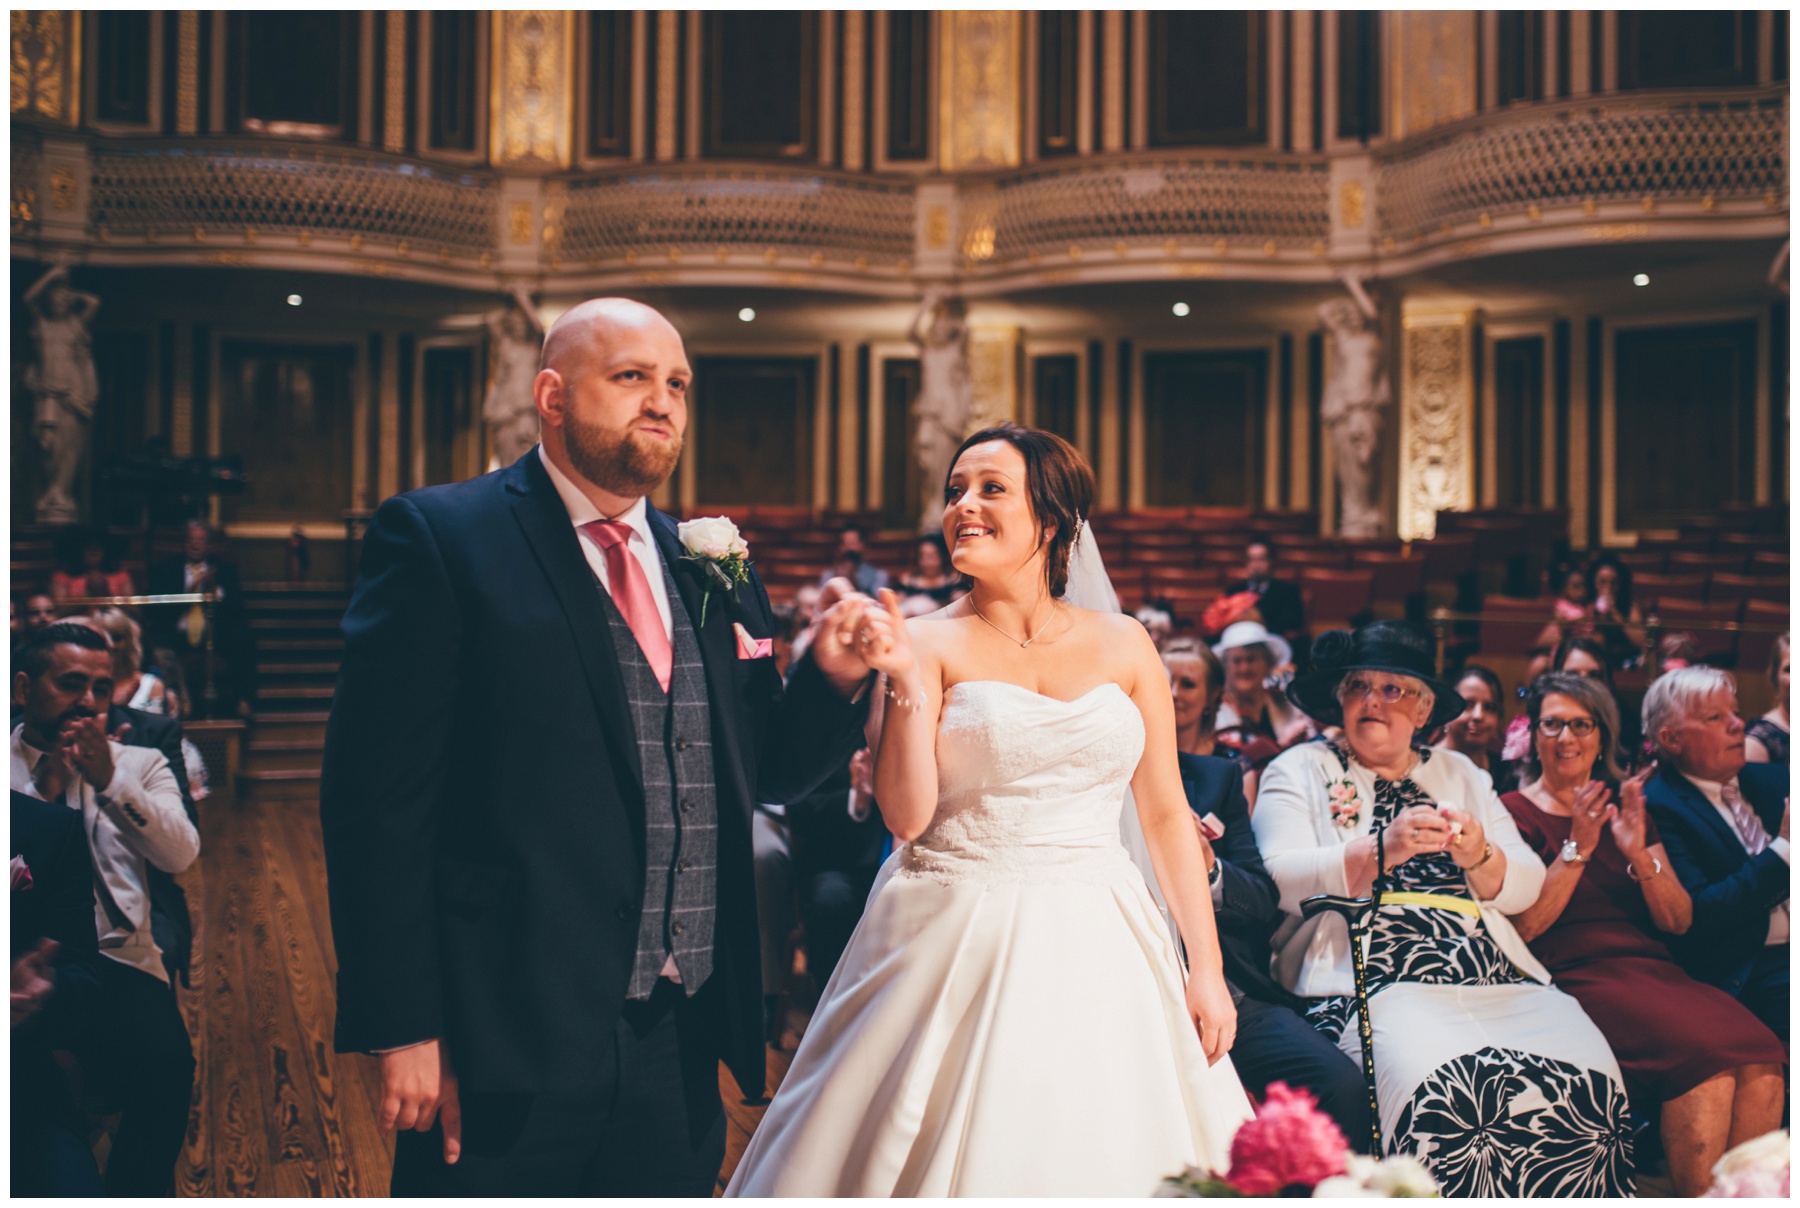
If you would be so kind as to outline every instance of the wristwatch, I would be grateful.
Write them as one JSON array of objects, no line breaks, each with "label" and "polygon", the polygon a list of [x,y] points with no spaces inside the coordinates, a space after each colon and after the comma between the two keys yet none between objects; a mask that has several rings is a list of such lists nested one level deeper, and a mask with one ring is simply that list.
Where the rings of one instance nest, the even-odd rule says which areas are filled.
[{"label": "wristwatch", "polygon": [[1222,877],[1222,862],[1215,857],[1212,867],[1208,873],[1208,883],[1210,887],[1215,887],[1219,884]]},{"label": "wristwatch", "polygon": [[1582,855],[1575,839],[1571,837],[1564,841],[1560,850],[1561,859],[1567,864],[1580,864],[1588,862],[1591,857]]}]

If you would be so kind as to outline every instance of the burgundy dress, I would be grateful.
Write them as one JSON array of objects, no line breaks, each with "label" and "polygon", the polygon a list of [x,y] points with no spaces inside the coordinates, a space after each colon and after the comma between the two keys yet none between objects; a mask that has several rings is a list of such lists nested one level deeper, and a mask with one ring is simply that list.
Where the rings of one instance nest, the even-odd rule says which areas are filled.
[{"label": "burgundy dress", "polygon": [[[1529,946],[1552,974],[1555,985],[1577,999],[1611,1045],[1629,1085],[1663,1102],[1681,1095],[1714,1076],[1745,1064],[1783,1065],[1788,1058],[1781,1041],[1744,1006],[1723,991],[1689,978],[1658,939],[1644,895],[1606,828],[1561,916]],[[1571,819],[1544,812],[1520,791],[1501,797],[1524,838],[1549,865],[1571,833]],[[1652,821],[1646,818],[1647,845],[1661,842]],[[1675,875],[1665,862],[1664,876]]]}]

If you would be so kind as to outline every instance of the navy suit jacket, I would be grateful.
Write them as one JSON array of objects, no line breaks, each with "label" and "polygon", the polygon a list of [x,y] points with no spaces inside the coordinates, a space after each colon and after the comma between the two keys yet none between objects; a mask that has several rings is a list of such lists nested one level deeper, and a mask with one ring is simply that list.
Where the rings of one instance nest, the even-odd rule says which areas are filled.
[{"label": "navy suit jacket", "polygon": [[[1789,864],[1769,848],[1751,858],[1736,833],[1697,787],[1665,763],[1646,785],[1646,805],[1659,830],[1674,871],[1693,899],[1693,921],[1686,935],[1667,937],[1673,954],[1692,976],[1737,994],[1767,938],[1770,909],[1789,897]],[[1750,763],[1738,775],[1739,788],[1771,836],[1777,835],[1790,783],[1787,766]]]},{"label": "navy suit jacket", "polygon": [[[338,1050],[381,1050],[441,1036],[467,1090],[524,1095],[593,1085],[612,1065],[612,1040],[634,963],[646,873],[645,802],[632,717],[597,585],[565,508],[536,453],[485,477],[393,496],[376,511],[364,542],[358,580],[343,625],[346,647],[327,731],[320,801],[338,965]],[[762,638],[773,632],[767,596],[753,573],[750,583],[711,601],[697,633],[709,693],[718,827],[714,968],[702,1000],[717,1017],[698,1022],[748,1094],[764,1088],[759,945],[751,841],[753,804],[797,800],[859,747],[865,706],[853,707],[806,658],[784,689],[772,658],[740,660],[733,623]],[[679,593],[671,602],[676,625],[701,616],[702,580],[678,544],[675,521],[651,508],[648,522]]]},{"label": "navy suit jacket", "polygon": [[1180,753],[1179,767],[1188,803],[1197,816],[1215,815],[1226,831],[1212,846],[1221,868],[1220,901],[1215,913],[1226,979],[1233,988],[1256,1000],[1293,1006],[1299,1001],[1272,979],[1269,939],[1279,919],[1279,892],[1263,865],[1251,827],[1247,802],[1242,785],[1243,770],[1233,759]]}]

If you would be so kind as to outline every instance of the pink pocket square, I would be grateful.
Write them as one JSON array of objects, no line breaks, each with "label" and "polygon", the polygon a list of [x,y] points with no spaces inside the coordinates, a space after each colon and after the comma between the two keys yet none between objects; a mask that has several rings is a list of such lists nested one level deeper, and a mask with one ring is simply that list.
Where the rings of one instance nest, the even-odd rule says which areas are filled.
[{"label": "pink pocket square", "polygon": [[1200,819],[1201,828],[1209,841],[1216,841],[1223,837],[1225,830],[1224,824],[1217,818],[1216,814],[1209,812]]},{"label": "pink pocket square", "polygon": [[737,653],[739,659],[748,660],[773,657],[772,639],[765,638],[761,639],[752,637],[741,623],[734,623],[733,627],[737,638]]}]

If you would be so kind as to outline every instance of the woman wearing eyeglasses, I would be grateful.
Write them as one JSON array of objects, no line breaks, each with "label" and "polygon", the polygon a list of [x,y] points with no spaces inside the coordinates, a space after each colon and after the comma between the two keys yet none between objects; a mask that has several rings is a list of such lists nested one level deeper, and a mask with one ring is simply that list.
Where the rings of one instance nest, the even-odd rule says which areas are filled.
[{"label": "woman wearing eyeglasses", "polygon": [[[1311,670],[1288,686],[1290,699],[1321,725],[1342,724],[1342,741],[1304,744],[1281,754],[1265,771],[1252,823],[1260,852],[1290,914],[1316,894],[1379,899],[1368,925],[1364,972],[1380,1127],[1386,1151],[1415,1153],[1449,1197],[1610,1196],[1631,1194],[1627,1103],[1620,1072],[1603,1037],[1575,1000],[1549,987],[1550,978],[1507,919],[1536,901],[1546,873],[1483,774],[1464,754],[1423,747],[1423,736],[1465,710],[1454,685],[1434,676],[1430,643],[1418,626],[1379,621],[1352,634],[1328,632],[1314,644]],[[1300,925],[1275,953],[1276,978],[1311,1004],[1308,1017],[1356,1061],[1362,1046],[1349,932],[1341,915],[1320,914]]]},{"label": "woman wearing eyeglasses", "polygon": [[1727,1148],[1780,1127],[1784,1050],[1776,1036],[1732,996],[1689,978],[1654,933],[1683,934],[1692,922],[1692,902],[1674,873],[1644,804],[1643,784],[1651,768],[1621,784],[1616,755],[1619,719],[1611,694],[1598,679],[1553,672],[1533,682],[1526,713],[1532,736],[1521,789],[1502,798],[1527,842],[1550,864],[1537,902],[1514,916],[1513,923],[1561,988],[1579,1001],[1609,1041],[1634,1090],[1661,1104],[1661,1137],[1678,1194],[1697,1197],[1709,1187],[1712,1166]]}]

